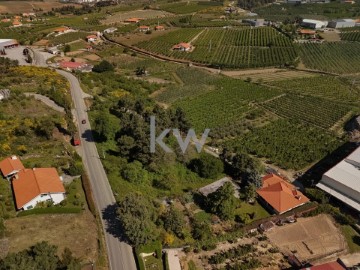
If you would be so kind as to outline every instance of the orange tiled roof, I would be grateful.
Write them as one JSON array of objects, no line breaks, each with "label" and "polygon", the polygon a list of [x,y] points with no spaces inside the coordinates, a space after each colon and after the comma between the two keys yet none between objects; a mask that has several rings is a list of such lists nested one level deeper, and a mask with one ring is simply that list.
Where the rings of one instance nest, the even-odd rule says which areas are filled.
[{"label": "orange tiled roof", "polygon": [[0,162],[0,169],[3,175],[6,176],[10,174],[15,171],[18,171],[24,169],[24,167],[22,163],[18,157],[14,156],[13,156],[5,159]]},{"label": "orange tiled roof", "polygon": [[345,270],[345,269],[342,265],[337,262],[329,262],[331,263],[326,263],[321,265],[308,267],[309,268],[303,268],[302,270],[334,270]]},{"label": "orange tiled roof", "polygon": [[173,48],[183,48],[181,47],[185,48],[189,48],[192,46],[190,45],[192,44],[188,43],[181,42],[181,43],[174,45]]},{"label": "orange tiled roof", "polygon": [[97,36],[95,35],[90,35],[85,38],[89,39],[93,38],[91,39],[97,39]]},{"label": "orange tiled roof", "polygon": [[156,26],[155,25],[155,29],[164,29],[164,26],[160,25]]},{"label": "orange tiled roof", "polygon": [[20,209],[27,203],[41,194],[56,193],[64,193],[65,189],[63,185],[55,168],[36,168],[32,169],[25,169],[20,171],[17,176],[12,182],[17,208]]},{"label": "orange tiled roof", "polygon": [[299,32],[302,34],[316,34],[316,31],[312,30],[305,29],[301,29]]},{"label": "orange tiled roof", "polygon": [[67,27],[59,27],[55,29],[54,28],[54,32],[63,32],[67,30],[69,30],[69,28]]},{"label": "orange tiled roof", "polygon": [[282,213],[288,211],[309,201],[309,199],[299,191],[291,184],[287,182],[279,176],[272,174],[263,177],[263,187],[257,190],[258,195],[261,197],[279,213]]},{"label": "orange tiled roof", "polygon": [[126,22],[136,22],[136,23],[140,21],[141,20],[143,19],[140,18],[129,18],[124,21]]}]

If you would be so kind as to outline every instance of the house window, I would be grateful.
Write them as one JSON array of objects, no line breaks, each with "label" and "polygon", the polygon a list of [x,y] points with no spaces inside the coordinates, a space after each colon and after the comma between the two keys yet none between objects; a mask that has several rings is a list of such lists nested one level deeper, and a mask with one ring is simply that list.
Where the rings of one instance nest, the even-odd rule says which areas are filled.
[{"label": "house window", "polygon": [[26,208],[28,210],[33,209],[33,206],[31,205]]},{"label": "house window", "polygon": [[41,194],[41,197],[43,197],[47,196],[47,194]]}]

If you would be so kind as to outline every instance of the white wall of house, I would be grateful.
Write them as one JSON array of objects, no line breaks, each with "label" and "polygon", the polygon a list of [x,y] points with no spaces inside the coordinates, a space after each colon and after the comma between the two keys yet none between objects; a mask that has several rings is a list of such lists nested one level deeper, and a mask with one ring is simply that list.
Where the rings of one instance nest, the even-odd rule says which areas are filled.
[{"label": "white wall of house", "polygon": [[58,204],[65,199],[65,193],[52,193],[50,194],[43,194],[39,195],[29,202],[23,206],[24,211],[25,210],[29,210],[33,208],[40,202],[44,202],[50,200],[52,200],[54,204]]}]

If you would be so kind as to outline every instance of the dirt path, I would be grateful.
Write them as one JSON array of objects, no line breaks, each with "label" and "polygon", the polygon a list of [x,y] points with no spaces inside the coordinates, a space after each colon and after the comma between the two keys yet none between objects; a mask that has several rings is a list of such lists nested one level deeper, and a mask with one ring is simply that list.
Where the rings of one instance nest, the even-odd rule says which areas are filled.
[{"label": "dirt path", "polygon": [[203,30],[192,39],[188,42],[191,43],[195,42],[198,38],[203,32],[208,31],[207,27],[206,29]]}]

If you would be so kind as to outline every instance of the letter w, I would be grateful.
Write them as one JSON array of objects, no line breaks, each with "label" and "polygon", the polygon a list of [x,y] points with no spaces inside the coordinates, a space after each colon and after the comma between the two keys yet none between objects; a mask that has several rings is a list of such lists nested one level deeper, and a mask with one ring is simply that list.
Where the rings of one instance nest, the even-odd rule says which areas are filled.
[{"label": "letter w", "polygon": [[200,142],[198,139],[193,129],[189,129],[189,130],[185,139],[185,141],[184,142],[178,129],[173,129],[173,133],[176,138],[181,149],[183,153],[185,153],[189,144],[191,139],[194,143],[198,153],[200,153],[205,143],[207,138],[210,131],[210,129],[205,129],[204,133],[203,133]]}]

